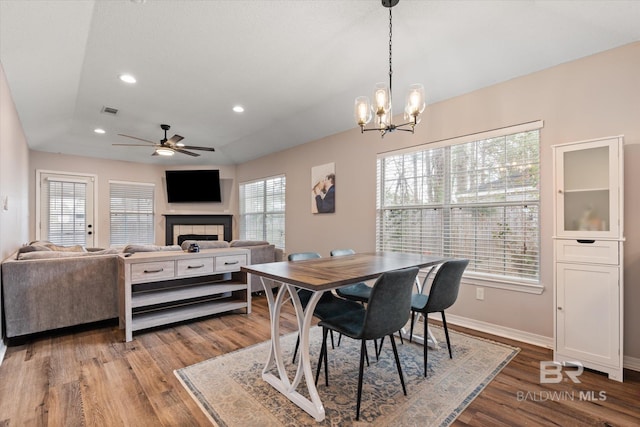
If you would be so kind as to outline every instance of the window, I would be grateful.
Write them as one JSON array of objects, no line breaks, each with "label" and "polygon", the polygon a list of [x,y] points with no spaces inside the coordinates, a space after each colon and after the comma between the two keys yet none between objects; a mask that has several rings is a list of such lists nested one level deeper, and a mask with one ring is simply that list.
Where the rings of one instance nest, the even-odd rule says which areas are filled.
[{"label": "window", "polygon": [[465,258],[471,260],[464,276],[502,287],[536,293],[543,291],[539,281],[539,131],[541,121],[504,130],[448,141],[435,147],[431,145],[408,151],[383,154],[378,158],[377,217],[377,249],[381,251],[399,251]]},{"label": "window", "polygon": [[154,184],[120,182],[110,181],[110,245],[139,244],[151,244],[155,243],[154,232]]},{"label": "window", "polygon": [[240,193],[239,201],[240,205],[240,238],[244,240],[264,240],[274,244],[277,248],[284,249],[285,245],[285,201],[286,179],[283,175],[241,184],[239,189]]}]

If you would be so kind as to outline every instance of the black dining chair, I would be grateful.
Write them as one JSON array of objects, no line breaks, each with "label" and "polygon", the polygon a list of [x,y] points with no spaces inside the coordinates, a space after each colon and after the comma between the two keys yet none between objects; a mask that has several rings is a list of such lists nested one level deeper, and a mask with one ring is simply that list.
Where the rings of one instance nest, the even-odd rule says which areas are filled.
[{"label": "black dining chair", "polygon": [[[336,297],[331,291],[326,291],[320,298],[315,308],[313,315],[320,320],[335,316],[347,311],[357,309],[363,310],[361,305],[355,302]],[[320,254],[313,252],[303,252],[299,253],[293,253],[288,255],[288,261],[300,261],[321,258]],[[298,289],[298,294],[302,307],[306,308],[314,292],[304,289]],[[292,361],[295,362],[299,346],[299,337],[298,335]],[[332,336],[332,347],[333,345],[333,334]]]},{"label": "black dining chair", "polygon": [[[359,302],[364,305],[369,302],[372,287],[363,282],[360,282],[355,284],[336,289],[336,294],[340,297],[349,300]],[[330,256],[343,256],[352,255],[356,253],[353,249],[335,249],[330,252]],[[384,341],[384,337],[378,345],[377,340],[374,340],[374,344],[376,356],[378,358]],[[340,344],[340,336],[338,344]],[[367,356],[367,363],[368,361],[368,354]]]},{"label": "black dining chair", "polygon": [[442,317],[443,326],[450,358],[452,358],[452,352],[445,314],[445,310],[453,305],[457,299],[460,285],[463,274],[469,262],[467,259],[445,261],[437,271],[428,294],[420,293],[412,295],[411,308],[410,342],[413,336],[413,332],[415,317],[416,313],[422,314],[424,319],[424,348],[423,352],[424,376],[427,377],[427,362],[428,354],[427,349],[428,313],[440,312]]},{"label": "black dining chair", "polygon": [[[371,291],[371,287],[364,282],[360,282],[355,284],[336,289],[337,295],[346,299],[363,303],[367,303],[369,300]],[[335,249],[330,252],[330,256],[343,256],[355,254],[355,251],[351,249]]]},{"label": "black dining chair", "polygon": [[362,389],[364,363],[366,352],[366,341],[379,339],[386,336],[390,336],[396,364],[404,395],[407,393],[394,336],[409,320],[411,304],[412,287],[419,270],[417,267],[385,272],[377,279],[372,288],[371,295],[365,310],[352,310],[337,316],[322,320],[318,323],[323,329],[323,342],[316,374],[316,385],[318,380],[323,360],[325,368],[325,382],[328,387],[327,336],[329,331],[335,331],[341,334],[361,341],[357,401],[356,420],[359,420]]}]

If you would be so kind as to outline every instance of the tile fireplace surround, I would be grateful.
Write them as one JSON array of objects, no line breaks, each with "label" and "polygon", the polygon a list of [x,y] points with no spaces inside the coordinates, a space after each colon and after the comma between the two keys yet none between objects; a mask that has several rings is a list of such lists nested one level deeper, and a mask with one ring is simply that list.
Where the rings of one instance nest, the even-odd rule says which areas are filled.
[{"label": "tile fireplace surround", "polygon": [[178,236],[183,235],[200,235],[217,236],[217,240],[223,240],[229,242],[232,240],[232,215],[201,215],[203,214],[193,215],[185,214],[183,215],[165,215],[165,245],[171,245],[178,244]]}]

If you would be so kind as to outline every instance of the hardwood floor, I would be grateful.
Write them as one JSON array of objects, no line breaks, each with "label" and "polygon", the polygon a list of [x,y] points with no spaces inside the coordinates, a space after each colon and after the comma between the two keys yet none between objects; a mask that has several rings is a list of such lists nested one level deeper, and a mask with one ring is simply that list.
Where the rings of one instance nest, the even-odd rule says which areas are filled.
[{"label": "hardwood floor", "polygon": [[[230,314],[135,334],[133,342],[123,343],[123,332],[113,325],[35,337],[23,343],[9,347],[0,369],[0,426],[208,426],[209,421],[172,373],[176,369],[269,339],[268,311],[265,297],[255,297],[252,315]],[[580,385],[567,380],[557,384],[539,384],[539,362],[551,360],[551,350],[451,326],[451,328],[520,347],[521,351],[455,421],[453,426],[640,426],[640,372],[625,370],[625,383],[610,381],[602,374],[587,371],[580,376]],[[295,316],[291,310],[285,311],[282,332],[295,331]]]}]

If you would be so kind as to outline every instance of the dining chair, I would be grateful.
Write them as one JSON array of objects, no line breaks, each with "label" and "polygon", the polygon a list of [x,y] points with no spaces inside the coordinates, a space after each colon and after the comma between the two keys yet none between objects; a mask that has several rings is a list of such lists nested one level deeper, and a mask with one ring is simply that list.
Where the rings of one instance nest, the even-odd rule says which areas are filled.
[{"label": "dining chair", "polygon": [[315,379],[317,383],[323,361],[325,368],[325,383],[328,387],[327,336],[329,331],[335,331],[361,342],[357,399],[356,420],[359,420],[362,390],[364,362],[366,351],[366,341],[379,339],[389,335],[391,341],[397,369],[400,379],[404,395],[407,394],[398,352],[393,334],[401,330],[410,318],[412,288],[419,269],[416,267],[382,273],[374,283],[366,309],[348,311],[336,316],[322,320],[318,323],[323,329],[323,341]]},{"label": "dining chair", "polygon": [[[340,297],[349,300],[356,301],[364,305],[369,302],[372,287],[363,282],[360,282],[355,284],[336,289],[336,294]],[[330,252],[330,256],[343,256],[352,255],[356,253],[353,249],[335,249]],[[378,345],[377,340],[374,340],[374,345],[376,358],[378,358],[384,341],[384,337]],[[340,345],[341,334],[337,344]],[[367,357],[367,364],[368,362],[368,354]]]},{"label": "dining chair", "polygon": [[[337,295],[346,299],[363,303],[367,303],[369,300],[371,292],[371,287],[364,282],[360,282],[355,284],[336,289]],[[330,256],[343,256],[356,254],[353,249],[335,249],[330,252]]]},{"label": "dining chair", "polygon": [[423,352],[424,376],[427,377],[427,362],[428,354],[427,349],[428,313],[440,312],[442,317],[443,326],[450,358],[452,358],[452,352],[445,314],[445,310],[453,305],[457,298],[462,276],[469,262],[467,259],[445,261],[438,269],[432,283],[428,294],[420,293],[412,295],[411,303],[411,314],[410,343],[413,336],[413,332],[415,317],[417,313],[422,314],[424,319],[424,347]]},{"label": "dining chair", "polygon": [[[335,316],[349,310],[362,309],[361,305],[355,302],[336,297],[331,291],[327,291],[322,294],[315,308],[313,315],[320,320]],[[288,261],[300,261],[321,258],[321,255],[315,252],[301,252],[288,255]],[[306,308],[314,292],[304,289],[299,289],[297,291],[302,307]],[[299,337],[298,335],[292,361],[295,362],[299,346]],[[333,346],[333,334],[332,336],[332,348]]]}]

